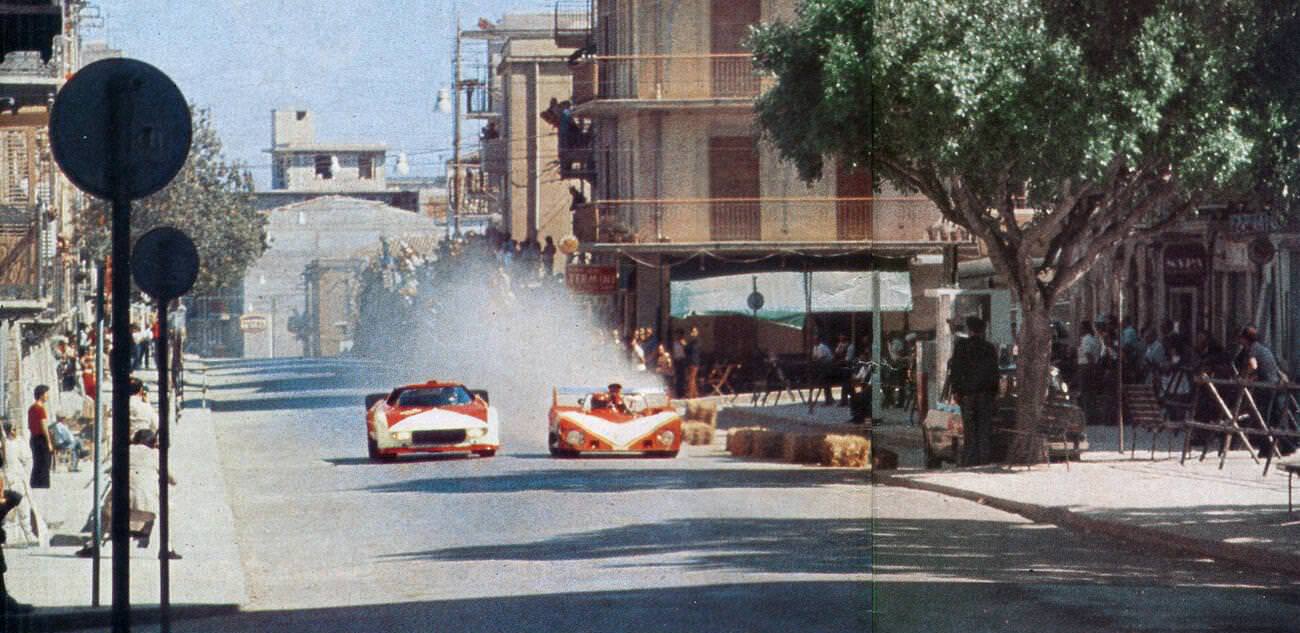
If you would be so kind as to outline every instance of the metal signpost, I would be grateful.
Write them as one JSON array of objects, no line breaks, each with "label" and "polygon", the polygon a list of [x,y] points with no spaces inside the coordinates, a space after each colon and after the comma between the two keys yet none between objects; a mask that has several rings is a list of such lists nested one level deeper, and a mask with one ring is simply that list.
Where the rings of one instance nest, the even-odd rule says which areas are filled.
[{"label": "metal signpost", "polygon": [[97,285],[96,310],[95,371],[95,391],[92,395],[95,409],[94,413],[93,482],[93,489],[92,594],[92,606],[100,607],[100,550],[102,538],[101,511],[101,450],[103,438],[102,402],[101,397],[104,373],[102,363],[104,344],[105,298],[105,266],[98,266],[96,274]]},{"label": "metal signpost", "polygon": [[158,326],[157,353],[159,420],[158,442],[159,458],[159,497],[160,503],[159,522],[160,532],[159,549],[160,571],[160,624],[163,633],[170,633],[170,587],[169,490],[170,405],[169,394],[169,337],[167,308],[171,301],[187,293],[196,281],[199,268],[199,257],[192,240],[182,231],[169,227],[160,227],[147,232],[135,243],[132,276],[138,286],[156,302]]},{"label": "metal signpost", "polygon": [[130,329],[130,201],[153,194],[168,184],[185,163],[192,137],[192,122],[184,96],[166,74],[143,62],[125,58],[109,58],[86,66],[64,84],[52,104],[50,119],[50,143],[53,157],[67,178],[83,191],[112,203],[112,321],[113,343],[111,365],[113,384],[111,503],[113,633],[127,633],[130,629],[129,546],[129,426],[127,385],[129,381],[132,340]]}]

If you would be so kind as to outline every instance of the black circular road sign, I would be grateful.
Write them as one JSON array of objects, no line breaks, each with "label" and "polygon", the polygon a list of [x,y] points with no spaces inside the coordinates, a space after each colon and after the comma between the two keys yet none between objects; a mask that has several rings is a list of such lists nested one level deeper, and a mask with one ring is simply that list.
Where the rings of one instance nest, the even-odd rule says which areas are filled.
[{"label": "black circular road sign", "polygon": [[748,295],[747,302],[748,306],[752,311],[757,312],[764,306],[765,300],[763,294],[755,290]]},{"label": "black circular road sign", "polygon": [[143,235],[135,244],[131,260],[132,276],[138,286],[156,300],[165,302],[180,297],[189,291],[195,283],[199,268],[199,256],[194,244],[184,232],[171,227],[158,227]]},{"label": "black circular road sign", "polygon": [[192,137],[190,112],[182,93],[166,75],[153,66],[133,59],[111,58],[92,63],[80,70],[61,88],[54,101],[50,117],[50,140],[53,156],[68,178],[83,191],[104,199],[129,200],[145,197],[163,188],[180,170],[187,157]]}]

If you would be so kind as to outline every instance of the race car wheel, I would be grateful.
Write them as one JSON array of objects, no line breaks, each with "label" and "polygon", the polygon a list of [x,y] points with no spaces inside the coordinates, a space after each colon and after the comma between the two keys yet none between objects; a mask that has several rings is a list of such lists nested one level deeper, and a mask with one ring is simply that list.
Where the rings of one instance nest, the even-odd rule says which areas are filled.
[{"label": "race car wheel", "polygon": [[677,458],[679,451],[677,450],[672,450],[670,451],[659,451],[651,452],[647,453],[648,456],[658,458]]},{"label": "race car wheel", "polygon": [[549,453],[552,457],[567,458],[576,457],[578,453],[572,450],[559,447],[558,442],[558,438],[553,433],[548,444]]},{"label": "race car wheel", "polygon": [[367,438],[367,445],[368,457],[372,460],[378,460],[380,457],[376,441],[370,438]]},{"label": "race car wheel", "polygon": [[475,451],[475,454],[481,457],[493,457],[496,453],[496,449],[488,449],[486,450]]}]

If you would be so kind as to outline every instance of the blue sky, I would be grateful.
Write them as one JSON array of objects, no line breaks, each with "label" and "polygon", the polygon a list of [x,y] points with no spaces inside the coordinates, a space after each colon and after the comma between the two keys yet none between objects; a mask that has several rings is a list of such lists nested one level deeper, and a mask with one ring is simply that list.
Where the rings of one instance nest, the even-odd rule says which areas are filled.
[{"label": "blue sky", "polygon": [[[437,90],[450,85],[454,0],[386,0],[361,3],[348,0],[99,0],[105,27],[86,31],[86,40],[103,40],[131,56],[159,67],[173,79],[192,104],[211,109],[228,158],[249,164],[261,188],[269,181],[270,110],[283,106],[309,109],[315,113],[317,138],[322,141],[387,143],[391,151],[390,166],[399,150],[409,152],[413,175],[436,175],[442,172],[436,152],[450,153],[452,118],[435,110]],[[552,3],[535,0],[485,0],[475,3],[459,1],[460,24],[471,28],[482,16],[496,21],[504,12],[551,12]],[[464,138],[474,138],[470,128]]]}]

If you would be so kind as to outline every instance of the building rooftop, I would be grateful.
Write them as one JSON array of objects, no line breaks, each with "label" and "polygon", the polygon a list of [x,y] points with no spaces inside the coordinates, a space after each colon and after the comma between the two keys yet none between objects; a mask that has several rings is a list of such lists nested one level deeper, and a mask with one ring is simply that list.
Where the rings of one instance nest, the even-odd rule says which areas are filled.
[{"label": "building rooftop", "polygon": [[297,152],[301,153],[366,152],[387,152],[387,146],[383,144],[365,143],[309,143],[307,144],[281,144],[265,151],[274,153],[278,152],[289,153]]}]

